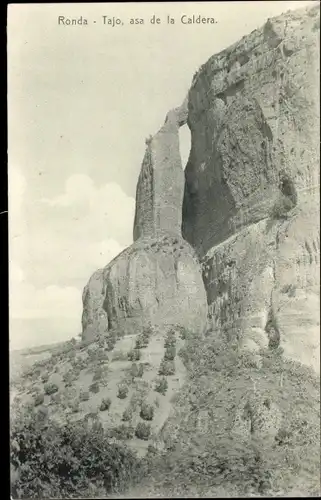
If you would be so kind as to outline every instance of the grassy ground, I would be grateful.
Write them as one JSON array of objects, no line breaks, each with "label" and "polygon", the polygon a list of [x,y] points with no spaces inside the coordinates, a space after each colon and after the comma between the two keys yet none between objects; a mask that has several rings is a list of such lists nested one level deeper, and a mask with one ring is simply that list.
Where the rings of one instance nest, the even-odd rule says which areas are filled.
[{"label": "grassy ground", "polygon": [[[129,359],[128,355],[135,347],[138,334],[119,338],[111,350],[103,341],[94,342],[89,345],[67,343],[54,351],[52,355],[42,353],[42,359],[29,366],[20,380],[12,383],[11,394],[15,401],[13,405],[13,414],[15,405],[23,405],[46,408],[49,417],[62,424],[81,420],[86,416],[100,421],[105,429],[116,429],[122,426],[121,432],[124,441],[141,455],[145,454],[149,445],[153,442],[170,414],[172,397],[184,383],[186,371],[181,359],[175,355],[175,374],[165,376],[168,386],[165,394],[161,394],[155,390],[157,381],[160,377],[158,373],[165,351],[164,341],[165,337],[164,332],[154,330],[150,335],[145,345],[137,350],[139,357],[136,361]],[[135,434],[129,439],[125,439],[126,429],[132,432],[142,420],[140,413],[142,403],[152,406],[154,411],[153,419],[147,422],[151,427],[149,439],[138,439]],[[143,373],[138,377],[132,376],[133,363],[142,366]],[[174,336],[177,351],[183,346],[184,342],[177,332]],[[127,387],[126,398],[119,397],[119,387]],[[108,410],[101,410],[101,403],[107,400],[111,401]],[[128,409],[131,417],[123,422],[123,413]],[[56,388],[52,394],[46,392],[50,383]]]},{"label": "grassy ground", "polygon": [[[162,394],[155,390],[159,369],[166,353],[170,352],[164,333],[156,330],[149,333],[147,342],[138,349],[140,359],[134,360],[127,358],[135,347],[139,334],[118,339],[111,350],[102,340],[88,345],[67,343],[50,358],[37,363],[27,372],[16,388],[20,398],[14,405],[28,404],[36,412],[45,408],[50,416],[62,424],[87,418],[98,419],[107,431],[119,429],[113,436],[115,440],[122,441],[142,457],[143,474],[139,484],[128,489],[127,497],[162,497],[195,496],[214,497],[319,495],[320,445],[320,382],[313,372],[303,366],[286,360],[279,349],[263,351],[256,355],[240,352],[236,346],[211,332],[205,339],[183,335],[178,328],[169,340],[176,350],[174,359],[175,373],[164,375],[168,389]],[[150,435],[145,439],[134,434],[127,436],[128,429],[134,431],[139,423],[151,425]],[[141,415],[142,403],[153,407],[153,420],[144,420]],[[100,411],[101,401],[110,399],[109,410]],[[118,397],[119,387],[127,386],[126,398]],[[46,395],[49,385],[56,384],[55,392]],[[124,410],[132,409],[129,419],[123,420]],[[38,394],[43,394],[43,401],[38,406],[36,400]],[[137,367],[143,365],[143,372],[137,377]],[[137,366],[133,377],[133,362]]]}]

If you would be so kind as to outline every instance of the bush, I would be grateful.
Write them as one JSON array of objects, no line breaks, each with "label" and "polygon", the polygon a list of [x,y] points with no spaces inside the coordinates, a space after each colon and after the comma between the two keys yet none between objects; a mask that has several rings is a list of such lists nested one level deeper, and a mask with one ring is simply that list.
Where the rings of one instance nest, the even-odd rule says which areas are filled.
[{"label": "bush", "polygon": [[174,359],[176,355],[176,348],[174,346],[170,346],[168,347],[167,347],[164,354],[164,358],[166,361],[170,361],[174,360]]},{"label": "bush", "polygon": [[125,440],[132,439],[134,436],[134,428],[131,426],[127,426],[123,424],[120,425],[112,429],[111,433],[112,437],[114,437],[120,440]]},{"label": "bush", "polygon": [[37,394],[34,399],[34,402],[35,406],[39,406],[39,405],[43,404],[44,400],[44,395],[42,392],[41,394]]},{"label": "bush", "polygon": [[143,330],[143,331],[138,337],[136,341],[135,348],[138,349],[145,348],[148,346],[149,340],[152,334],[152,328],[150,327],[148,327]]},{"label": "bush", "polygon": [[123,421],[130,421],[132,419],[133,411],[131,407],[127,408],[123,413],[122,418]]},{"label": "bush", "polygon": [[186,340],[187,336],[188,338],[188,333],[186,329],[183,327],[177,327],[178,331],[179,331],[179,335],[182,340]]},{"label": "bush", "polygon": [[118,494],[140,478],[140,463],[135,453],[124,445],[114,443],[98,429],[94,426],[90,427],[83,422],[79,422],[62,427],[50,420],[43,421],[24,414],[16,418],[11,427],[11,449],[10,462],[12,470],[17,472],[11,475],[11,494],[13,498],[105,498],[107,494],[114,493]]},{"label": "bush", "polygon": [[172,329],[167,335],[165,339],[164,346],[166,348],[170,347],[174,347],[176,344],[176,338],[175,333]]},{"label": "bush", "polygon": [[174,361],[170,361],[162,360],[159,370],[159,375],[162,375],[167,376],[175,374],[175,365]]},{"label": "bush", "polygon": [[139,349],[134,349],[130,351],[129,351],[127,355],[129,360],[132,361],[139,361],[141,357],[141,353]]},{"label": "bush", "polygon": [[88,391],[81,391],[79,397],[80,401],[85,402],[83,401],[88,401],[90,397],[90,396]]},{"label": "bush", "polygon": [[120,386],[119,385],[117,397],[120,399],[125,399],[127,397],[129,389],[128,390],[128,386],[124,385]]},{"label": "bush", "polygon": [[58,386],[56,384],[52,383],[46,383],[44,386],[44,390],[47,395],[49,395],[53,394],[59,390]]},{"label": "bush", "polygon": [[143,337],[141,334],[136,340],[135,345],[135,349],[137,349],[146,348],[148,345],[148,340],[150,339]]},{"label": "bush", "polygon": [[131,367],[131,375],[133,378],[138,377],[136,378],[141,378],[143,375],[144,370],[144,366],[141,362],[138,366],[136,363],[133,363]]},{"label": "bush", "polygon": [[98,382],[94,382],[96,383],[92,383],[89,388],[89,391],[96,394],[97,393],[98,393],[100,389],[99,384]]},{"label": "bush", "polygon": [[105,336],[100,336],[98,339],[97,343],[98,343],[99,348],[103,349],[105,346],[106,340]]},{"label": "bush", "polygon": [[144,420],[149,421],[153,420],[154,414],[154,410],[153,406],[143,402],[140,413],[140,417]]},{"label": "bush", "polygon": [[151,432],[151,425],[144,422],[139,422],[136,427],[135,432],[136,437],[142,440],[148,440]]},{"label": "bush", "polygon": [[109,398],[103,398],[100,405],[100,411],[104,411],[109,410],[109,409],[111,405],[111,399]]},{"label": "bush", "polygon": [[168,383],[165,377],[163,377],[156,381],[155,391],[159,392],[160,394],[165,395],[167,391],[168,387]]},{"label": "bush", "polygon": [[116,334],[114,334],[107,338],[106,343],[106,350],[109,351],[113,350],[115,346],[117,341],[117,337]]}]

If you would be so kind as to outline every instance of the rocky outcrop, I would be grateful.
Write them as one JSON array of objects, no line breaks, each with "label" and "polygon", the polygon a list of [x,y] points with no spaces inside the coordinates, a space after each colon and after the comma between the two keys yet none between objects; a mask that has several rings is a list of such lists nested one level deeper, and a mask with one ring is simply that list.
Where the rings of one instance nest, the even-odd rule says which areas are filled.
[{"label": "rocky outcrop", "polygon": [[82,319],[83,339],[91,339],[97,334],[105,334],[108,330],[108,319],[106,311],[103,307],[105,296],[104,272],[103,269],[98,269],[91,277],[88,283],[85,287],[83,291],[82,299],[84,307],[83,310]]},{"label": "rocky outcrop", "polygon": [[91,278],[84,291],[83,298],[84,309],[83,316],[83,338],[90,339],[98,333],[103,333],[109,330],[120,330],[124,333],[138,331],[146,325],[151,323],[158,326],[177,325],[201,332],[205,330],[207,319],[207,301],[199,262],[194,249],[181,237],[182,206],[184,191],[184,178],[179,149],[179,127],[185,124],[187,119],[187,101],[182,106],[169,112],[166,117],[165,123],[156,135],[147,140],[147,145],[137,186],[135,219],[134,224],[134,243],[124,251],[102,270],[97,271]]},{"label": "rocky outcrop", "polygon": [[181,235],[182,215],[182,207],[184,191],[184,175],[179,148],[179,127],[187,123],[187,99],[182,106],[170,111],[167,115],[164,124],[155,136],[146,140],[147,146],[137,185],[136,196],[136,207],[133,236],[135,241],[142,236],[153,237],[161,233],[167,233]]},{"label": "rocky outcrop", "polygon": [[281,346],[287,356],[311,366],[318,371],[320,366],[319,355],[320,336],[319,327],[319,149],[319,5],[311,8],[287,13],[275,19],[269,19],[262,29],[256,30],[231,47],[210,58],[195,75],[189,95],[189,125],[192,137],[192,146],[185,174],[186,179],[183,212],[183,236],[196,250],[203,263],[203,276],[208,298],[210,322],[215,330],[237,337],[244,348],[256,349]]}]

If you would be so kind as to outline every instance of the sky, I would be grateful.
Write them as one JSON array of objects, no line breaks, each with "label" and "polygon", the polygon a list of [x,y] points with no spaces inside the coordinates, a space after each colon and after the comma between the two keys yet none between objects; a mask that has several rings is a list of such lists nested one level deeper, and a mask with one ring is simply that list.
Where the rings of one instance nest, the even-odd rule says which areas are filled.
[{"label": "sky", "polygon": [[[39,4],[9,5],[7,27],[8,79],[9,283],[10,350],[63,341],[81,333],[82,291],[92,273],[107,263],[132,242],[136,184],[145,148],[145,138],[156,132],[163,123],[167,111],[183,102],[195,72],[210,57],[262,25],[268,18],[316,2],[298,1],[215,2]],[[180,24],[182,14],[215,18],[216,24]],[[189,128],[183,127],[180,133],[182,161],[186,164],[190,146]],[[64,25],[58,23],[58,17],[87,19],[88,25]],[[103,16],[119,18],[124,24],[119,26],[103,25]],[[133,18],[144,19],[145,24],[131,25],[128,21]],[[152,25],[149,21],[154,14],[162,23]],[[176,20],[175,25],[166,23],[167,14]]]}]

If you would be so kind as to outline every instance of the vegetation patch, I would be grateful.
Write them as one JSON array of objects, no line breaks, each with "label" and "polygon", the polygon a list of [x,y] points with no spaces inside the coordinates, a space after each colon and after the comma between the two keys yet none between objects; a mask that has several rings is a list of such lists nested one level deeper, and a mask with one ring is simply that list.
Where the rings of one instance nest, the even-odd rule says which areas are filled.
[{"label": "vegetation patch", "polygon": [[130,407],[129,407],[123,412],[122,419],[124,421],[130,421],[132,419],[133,413],[133,409]]},{"label": "vegetation patch", "polygon": [[163,359],[161,362],[159,369],[159,375],[169,376],[175,374],[175,365],[174,361],[167,361]]},{"label": "vegetation patch", "polygon": [[44,390],[45,394],[50,395],[51,395],[58,391],[59,389],[57,385],[57,384],[47,382],[44,386]]},{"label": "vegetation patch", "polygon": [[138,439],[144,440],[148,440],[150,436],[151,432],[151,425],[145,422],[138,422],[138,423],[135,430],[135,434]]},{"label": "vegetation patch", "polygon": [[126,385],[120,385],[118,388],[118,392],[117,396],[119,399],[123,399],[127,398],[129,390],[128,386]]},{"label": "vegetation patch", "polygon": [[164,360],[169,361],[173,361],[176,355],[176,348],[174,346],[170,346],[165,349],[164,358]]},{"label": "vegetation patch", "polygon": [[111,399],[109,398],[103,398],[100,405],[100,411],[105,411],[109,410],[109,409],[111,405]]},{"label": "vegetation patch", "polygon": [[[139,480],[141,464],[135,453],[124,445],[112,443],[99,425],[89,426],[85,421],[79,422],[62,427],[50,420],[45,420],[30,414],[25,414],[14,420],[11,430],[11,495],[16,498],[105,498],[107,494],[118,494]],[[122,430],[121,435],[128,435],[128,430]]]},{"label": "vegetation patch", "polygon": [[89,391],[95,394],[96,394],[100,391],[100,387],[98,382],[95,382],[91,384],[89,388]]},{"label": "vegetation patch", "polygon": [[167,391],[168,387],[168,383],[165,377],[161,377],[156,381],[155,390],[157,392],[163,395],[165,395]]},{"label": "vegetation patch", "polygon": [[130,351],[129,351],[127,355],[129,360],[132,361],[139,361],[141,357],[141,353],[139,349],[134,349]]},{"label": "vegetation patch", "polygon": [[153,420],[154,414],[154,408],[153,406],[146,403],[143,403],[141,407],[140,416],[143,420],[149,421]]},{"label": "vegetation patch", "polygon": [[129,425],[121,424],[111,430],[110,435],[115,438],[121,440],[128,440],[133,438],[135,433],[135,428]]}]

